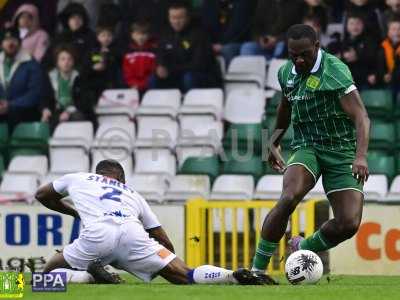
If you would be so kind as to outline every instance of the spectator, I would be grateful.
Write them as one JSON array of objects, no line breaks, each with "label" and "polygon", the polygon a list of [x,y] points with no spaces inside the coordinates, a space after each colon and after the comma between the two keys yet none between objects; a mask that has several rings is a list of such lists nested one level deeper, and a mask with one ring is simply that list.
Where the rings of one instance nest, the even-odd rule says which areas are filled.
[{"label": "spectator", "polygon": [[65,45],[66,46],[60,45],[55,50],[54,58],[56,67],[48,73],[46,96],[42,98],[41,107],[41,122],[50,122],[50,127],[54,129],[59,122],[83,120],[85,119],[84,112],[86,109],[82,107],[82,104],[78,95],[79,79],[79,74],[74,65],[74,50],[71,46]]},{"label": "spectator", "polygon": [[41,95],[42,77],[42,72],[40,66],[25,50],[21,49],[21,42],[19,32],[17,28],[10,28],[2,31],[1,47],[4,51],[0,53],[0,122],[8,122],[11,129],[17,124],[21,122],[35,121],[39,119],[39,110],[38,108]]},{"label": "spectator", "polygon": [[351,14],[356,14],[361,16],[365,21],[365,27],[366,31],[370,33],[377,41],[381,41],[383,34],[383,26],[380,21],[380,12],[378,8],[374,4],[371,0],[349,0],[347,3],[346,10],[345,25],[346,23],[347,15]]},{"label": "spectator", "polygon": [[389,20],[395,18],[399,18],[400,16],[400,0],[386,0],[387,9],[385,10],[383,14],[383,19],[384,29],[385,35],[387,32],[387,24]]},{"label": "spectator", "polygon": [[81,73],[81,97],[92,103],[93,106],[97,104],[97,101],[104,90],[119,88],[123,85],[121,70],[121,54],[114,42],[114,33],[112,28],[105,26],[98,25],[96,31],[97,41],[97,45],[90,50],[83,69]]},{"label": "spectator", "polygon": [[70,3],[62,12],[59,16],[59,19],[64,29],[58,36],[56,36],[52,46],[48,51],[46,55],[46,60],[45,64],[47,68],[52,67],[54,49],[59,45],[64,44],[72,44],[76,53],[80,53],[75,64],[76,67],[79,71],[84,63],[90,49],[92,49],[96,42],[96,36],[89,27],[89,20],[87,12],[83,5],[76,3]]},{"label": "spectator", "polygon": [[397,97],[397,95],[400,90],[400,24],[400,19],[395,18],[389,20],[387,25],[388,29],[387,36],[381,44],[381,50],[379,58],[380,73],[382,77],[383,82],[392,88],[394,97]]},{"label": "spectator", "polygon": [[366,88],[375,86],[378,81],[376,59],[378,52],[377,42],[365,31],[365,22],[361,16],[356,14],[352,14],[347,16],[346,28],[344,40],[339,43],[335,42],[328,45],[329,52],[336,55],[347,64],[352,74],[357,87],[361,90]]},{"label": "spectator", "polygon": [[284,41],[285,37],[285,33],[291,25],[302,22],[302,13],[304,4],[302,0],[283,1],[269,0],[259,0],[257,7],[253,25],[253,34],[254,40],[243,44],[240,51],[240,55],[264,55],[268,59],[282,57],[285,53],[285,45]]},{"label": "spectator", "polygon": [[157,56],[157,61],[156,74],[153,78],[151,87],[160,88],[181,88],[184,93],[192,88],[213,87],[220,85],[220,70],[213,53],[212,46],[205,32],[191,24],[189,7],[183,2],[175,2],[170,7],[168,11],[170,26],[169,30],[164,34],[160,42],[159,52]]},{"label": "spectator", "polygon": [[130,88],[137,88],[142,94],[146,91],[149,85],[149,81],[154,72],[156,65],[156,57],[155,53],[156,49],[156,42],[150,38],[150,24],[146,22],[136,22],[131,25],[131,44],[123,59],[123,74],[125,82]]},{"label": "spectator", "polygon": [[324,32],[325,32],[327,28],[328,20],[328,8],[324,3],[322,0],[304,0],[305,4],[303,7],[303,13],[302,11],[303,19],[308,16],[312,16],[320,25],[323,33]]},{"label": "spectator", "polygon": [[18,8],[14,16],[13,21],[14,26],[18,27],[21,39],[22,39],[22,48],[26,50],[39,62],[41,61],[49,45],[49,37],[47,33],[40,28],[39,12],[37,7],[33,5],[29,4],[24,4]]},{"label": "spectator", "polygon": [[230,62],[235,56],[239,55],[241,43],[249,40],[251,32],[251,20],[254,10],[256,4],[254,0],[210,0],[208,1],[203,1],[201,12],[201,17],[203,25],[210,35],[213,44],[213,48],[215,53],[223,56],[227,66]]}]

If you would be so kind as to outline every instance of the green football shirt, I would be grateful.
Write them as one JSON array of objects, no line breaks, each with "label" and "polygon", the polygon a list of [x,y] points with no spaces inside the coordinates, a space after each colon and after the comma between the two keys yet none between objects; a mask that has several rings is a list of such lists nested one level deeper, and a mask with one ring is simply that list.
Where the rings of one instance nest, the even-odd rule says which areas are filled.
[{"label": "green football shirt", "polygon": [[292,143],[292,148],[295,149],[302,147],[313,146],[328,150],[355,150],[356,145],[355,132],[355,127],[353,123],[343,110],[340,104],[340,99],[345,95],[356,89],[352,76],[347,66],[336,57],[319,49],[317,59],[314,66],[309,74],[297,74],[293,63],[289,61],[281,67],[278,73],[278,77],[282,90],[283,95],[287,98],[292,108],[291,119],[294,131],[294,137]]}]

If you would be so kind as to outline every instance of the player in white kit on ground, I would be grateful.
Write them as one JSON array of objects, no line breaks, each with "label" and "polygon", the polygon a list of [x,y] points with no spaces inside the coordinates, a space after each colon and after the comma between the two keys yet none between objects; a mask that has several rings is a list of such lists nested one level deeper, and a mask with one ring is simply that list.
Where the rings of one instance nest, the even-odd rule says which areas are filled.
[{"label": "player in white kit on ground", "polygon": [[[240,269],[234,272],[226,269],[208,265],[201,266],[194,269],[190,268],[174,254],[173,246],[157,218],[143,197],[126,185],[123,167],[115,160],[102,160],[96,167],[96,173],[79,173],[66,175],[40,188],[36,194],[37,200],[50,209],[82,219],[83,227],[79,236],[73,243],[66,246],[63,251],[55,254],[45,265],[44,272],[57,271],[66,271],[70,282],[77,282],[118,283],[118,279],[107,272],[102,266],[109,265],[124,270],[147,282],[159,275],[174,284],[204,283],[220,283],[251,284],[258,285],[275,283],[269,276],[257,274],[245,269]],[[75,208],[60,200],[68,195],[71,199]]]}]

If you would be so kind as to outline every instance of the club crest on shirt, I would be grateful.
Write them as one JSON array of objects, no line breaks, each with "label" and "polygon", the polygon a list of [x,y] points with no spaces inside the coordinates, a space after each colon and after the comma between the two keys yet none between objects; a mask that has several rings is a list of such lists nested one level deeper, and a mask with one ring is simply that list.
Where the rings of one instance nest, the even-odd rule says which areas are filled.
[{"label": "club crest on shirt", "polygon": [[314,90],[318,87],[320,83],[320,79],[317,77],[313,75],[310,75],[307,80],[306,85],[309,88],[313,90]]}]

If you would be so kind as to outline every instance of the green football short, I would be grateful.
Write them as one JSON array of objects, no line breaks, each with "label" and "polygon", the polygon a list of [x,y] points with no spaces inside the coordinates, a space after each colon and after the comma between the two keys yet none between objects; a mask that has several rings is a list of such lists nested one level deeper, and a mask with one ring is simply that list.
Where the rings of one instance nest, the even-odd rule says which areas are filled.
[{"label": "green football short", "polygon": [[313,176],[316,183],[322,174],[322,182],[326,195],[337,191],[348,190],[355,190],[363,193],[363,185],[358,183],[352,174],[352,164],[355,158],[355,154],[354,151],[342,151],[322,150],[314,147],[298,148],[293,152],[287,162],[287,166],[298,165],[304,166]]}]

